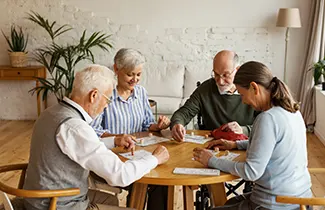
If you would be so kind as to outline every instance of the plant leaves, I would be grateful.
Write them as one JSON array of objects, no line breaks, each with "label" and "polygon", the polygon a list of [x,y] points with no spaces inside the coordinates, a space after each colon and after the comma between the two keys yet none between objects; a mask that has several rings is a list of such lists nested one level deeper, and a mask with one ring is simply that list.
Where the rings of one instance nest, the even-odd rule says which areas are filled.
[{"label": "plant leaves", "polygon": [[47,97],[48,93],[53,92],[59,101],[63,96],[69,96],[72,90],[76,65],[83,60],[89,60],[95,63],[95,56],[93,52],[93,48],[98,48],[104,51],[108,51],[112,46],[108,40],[111,35],[107,35],[104,33],[98,31],[93,33],[87,38],[87,33],[85,29],[80,37],[78,43],[58,44],[55,38],[62,35],[68,31],[72,30],[73,28],[66,24],[58,26],[56,21],[51,22],[37,13],[32,11],[29,15],[28,19],[43,28],[48,33],[52,40],[51,43],[35,50],[35,60],[46,67],[50,74],[48,79],[41,78],[37,78],[42,85],[41,87],[31,89],[39,94],[43,94],[43,100]]}]

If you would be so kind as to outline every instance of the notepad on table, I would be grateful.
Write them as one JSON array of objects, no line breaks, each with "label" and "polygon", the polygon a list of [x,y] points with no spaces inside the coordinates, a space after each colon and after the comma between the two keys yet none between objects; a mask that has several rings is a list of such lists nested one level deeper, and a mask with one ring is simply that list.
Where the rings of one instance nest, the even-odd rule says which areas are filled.
[{"label": "notepad on table", "polygon": [[133,153],[135,154],[133,156],[131,152],[123,153],[118,153],[122,156],[128,159],[132,159],[130,160],[136,159],[140,159],[146,156],[151,155],[151,153],[145,150],[137,150]]},{"label": "notepad on table", "polygon": [[147,146],[157,144],[168,141],[169,141],[171,140],[163,137],[153,136],[148,136],[146,137],[138,138],[137,141],[136,145],[141,146]]}]

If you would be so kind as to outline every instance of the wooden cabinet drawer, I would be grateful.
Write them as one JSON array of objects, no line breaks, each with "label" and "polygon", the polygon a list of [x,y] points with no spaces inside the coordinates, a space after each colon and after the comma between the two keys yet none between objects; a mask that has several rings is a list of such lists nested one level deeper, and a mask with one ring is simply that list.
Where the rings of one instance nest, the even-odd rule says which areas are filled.
[{"label": "wooden cabinet drawer", "polygon": [[15,70],[11,69],[12,70],[3,70],[2,75],[4,77],[31,77],[36,76],[35,71],[33,70],[17,70],[19,69]]}]

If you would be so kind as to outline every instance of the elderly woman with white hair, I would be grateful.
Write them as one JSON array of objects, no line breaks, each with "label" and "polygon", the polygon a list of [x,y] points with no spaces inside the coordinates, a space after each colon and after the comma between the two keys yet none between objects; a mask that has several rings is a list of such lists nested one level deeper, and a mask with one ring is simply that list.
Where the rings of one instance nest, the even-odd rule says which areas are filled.
[{"label": "elderly woman with white hair", "polygon": [[117,85],[113,92],[109,105],[100,116],[99,116],[91,123],[98,136],[103,137],[118,134],[130,134],[143,131],[159,131],[169,127],[170,121],[166,116],[159,116],[158,122],[155,123],[152,111],[151,111],[147,93],[144,87],[138,85],[140,80],[145,60],[144,56],[138,51],[133,49],[123,48],[116,53],[114,60],[114,71],[117,78]]}]

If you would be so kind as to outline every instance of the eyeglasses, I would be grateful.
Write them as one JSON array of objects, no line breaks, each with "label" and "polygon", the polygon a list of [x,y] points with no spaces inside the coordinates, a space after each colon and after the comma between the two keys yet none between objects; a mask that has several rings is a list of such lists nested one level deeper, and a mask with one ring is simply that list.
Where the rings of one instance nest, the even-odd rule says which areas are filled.
[{"label": "eyeglasses", "polygon": [[107,104],[110,104],[112,102],[110,98],[104,94],[100,92],[102,96],[105,96],[103,97],[107,100]]},{"label": "eyeglasses", "polygon": [[212,68],[211,77],[214,78],[219,78],[217,79],[221,78],[225,79],[230,78],[230,76],[234,73],[236,69],[233,69],[230,73],[226,73],[221,75],[217,74]]}]

